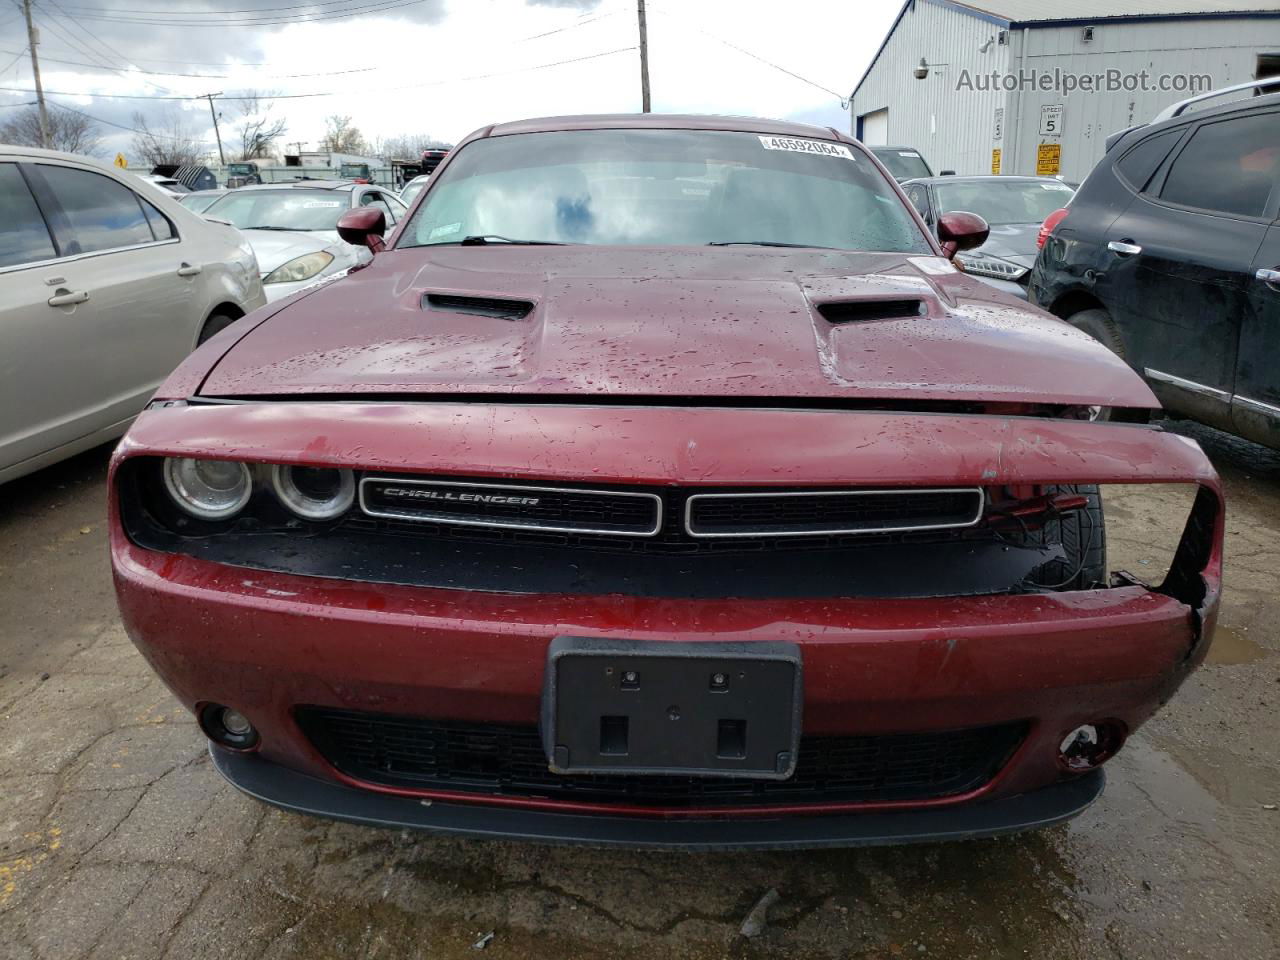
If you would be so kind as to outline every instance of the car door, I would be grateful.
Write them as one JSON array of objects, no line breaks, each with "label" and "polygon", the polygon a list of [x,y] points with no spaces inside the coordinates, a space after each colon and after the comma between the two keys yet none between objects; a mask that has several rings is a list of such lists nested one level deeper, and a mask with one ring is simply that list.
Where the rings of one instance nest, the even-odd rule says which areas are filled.
[{"label": "car door", "polygon": [[82,300],[73,310],[61,308],[51,327],[61,365],[58,380],[69,414],[81,421],[85,432],[119,423],[137,414],[162,380],[193,346],[199,320],[196,288],[202,264],[183,260],[187,251],[174,226],[146,196],[109,175],[70,164],[42,160],[27,167],[35,196],[47,214],[57,245],[72,258],[58,269],[57,287]]},{"label": "car door", "polygon": [[1280,448],[1280,219],[1269,228],[1253,265],[1253,281],[1250,286],[1250,308],[1242,326],[1232,415],[1235,428],[1241,435],[1275,448]]},{"label": "car door", "polygon": [[1255,111],[1195,125],[1149,184],[1111,224],[1101,256],[1099,288],[1122,332],[1128,357],[1146,376],[1167,407],[1213,423],[1230,427],[1230,399],[1234,389],[1242,318],[1248,313],[1253,278],[1250,270],[1268,227],[1266,210],[1271,190],[1268,173],[1252,169],[1258,152],[1280,147],[1280,111]]},{"label": "car door", "polygon": [[56,279],[67,272],[44,215],[37,204],[18,161],[0,161],[0,295],[0,471],[76,438],[72,411],[61,388],[61,325],[84,305],[61,299],[70,292]]}]

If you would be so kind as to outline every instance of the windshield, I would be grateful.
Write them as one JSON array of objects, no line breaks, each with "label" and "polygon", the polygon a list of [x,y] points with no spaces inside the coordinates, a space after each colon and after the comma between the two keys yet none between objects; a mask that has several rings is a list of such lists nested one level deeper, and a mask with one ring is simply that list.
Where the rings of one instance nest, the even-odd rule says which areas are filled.
[{"label": "windshield", "polygon": [[940,213],[960,210],[977,213],[991,225],[1041,223],[1052,212],[1065,206],[1075,192],[1071,187],[1055,180],[1007,180],[991,179],[976,181],[958,181],[935,184],[935,193]]},{"label": "windshield", "polygon": [[428,180],[414,180],[405,186],[401,194],[401,200],[408,205],[426,185]]},{"label": "windshield", "polygon": [[228,173],[232,175],[243,175],[250,174],[254,171],[253,165],[241,163],[233,163],[228,166]]},{"label": "windshield", "polygon": [[185,195],[178,201],[195,212],[201,212],[205,210],[214,203],[221,199],[222,194],[214,194],[210,195],[205,192],[193,192]]},{"label": "windshield", "polygon": [[341,165],[340,171],[342,178],[354,178],[358,177],[365,178],[369,177],[369,169],[368,165],[362,164],[357,164],[345,163]]},{"label": "windshield", "polygon": [[399,247],[461,242],[467,236],[490,236],[527,241],[621,245],[688,245],[756,243],[930,253],[931,247],[885,179],[856,149],[833,141],[796,139],[739,132],[645,129],[532,133],[473,140],[436,177],[440,179],[405,229]]},{"label": "windshield", "polygon": [[349,207],[349,193],[329,191],[298,189],[264,190],[250,189],[230,193],[213,204],[205,211],[207,215],[229,221],[235,226],[244,229],[254,228],[323,231],[335,230],[339,216]]},{"label": "windshield", "polygon": [[900,180],[932,176],[929,167],[917,151],[905,149],[893,149],[877,148],[873,151],[876,156],[895,178]]}]

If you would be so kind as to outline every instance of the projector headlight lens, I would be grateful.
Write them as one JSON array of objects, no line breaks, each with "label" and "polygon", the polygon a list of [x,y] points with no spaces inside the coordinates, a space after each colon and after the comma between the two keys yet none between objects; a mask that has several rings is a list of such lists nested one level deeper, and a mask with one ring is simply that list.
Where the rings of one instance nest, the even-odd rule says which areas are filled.
[{"label": "projector headlight lens", "polygon": [[312,520],[327,520],[339,516],[348,510],[354,501],[355,481],[351,471],[343,469],[280,465],[272,467],[271,480],[273,489],[283,504],[291,511],[301,517]]},{"label": "projector headlight lens", "polygon": [[195,517],[205,520],[220,520],[236,515],[248,502],[252,493],[252,479],[248,466],[241,462],[187,458],[167,458],[164,463],[163,475],[166,488],[171,496],[183,510]]}]

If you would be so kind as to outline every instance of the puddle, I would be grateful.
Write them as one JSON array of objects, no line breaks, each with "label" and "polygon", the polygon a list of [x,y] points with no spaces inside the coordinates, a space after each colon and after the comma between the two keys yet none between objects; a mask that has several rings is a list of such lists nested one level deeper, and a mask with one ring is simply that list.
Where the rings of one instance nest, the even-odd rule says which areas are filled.
[{"label": "puddle", "polygon": [[1219,624],[1215,630],[1211,646],[1206,657],[1206,663],[1222,665],[1237,665],[1257,661],[1267,656],[1268,651],[1260,645],[1249,638],[1242,632]]}]

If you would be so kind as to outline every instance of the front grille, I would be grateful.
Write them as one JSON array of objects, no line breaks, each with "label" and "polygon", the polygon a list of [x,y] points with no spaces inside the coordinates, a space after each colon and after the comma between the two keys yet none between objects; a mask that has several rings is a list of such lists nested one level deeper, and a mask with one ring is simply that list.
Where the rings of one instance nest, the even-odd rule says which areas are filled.
[{"label": "front grille", "polygon": [[360,484],[360,507],[367,514],[378,517],[476,527],[607,534],[619,536],[653,536],[662,526],[662,499],[655,493],[396,477],[365,477]]},{"label": "front grille", "polygon": [[961,794],[984,785],[1000,770],[1026,734],[1022,723],[958,730],[883,735],[802,737],[796,774],[784,781],[710,777],[610,775],[559,775],[550,773],[536,728],[480,725],[303,706],[295,713],[302,729],[329,762],[347,775],[370,783],[481,796],[537,798],[564,802],[631,805],[684,809],[923,800]]},{"label": "front grille", "polygon": [[982,514],[983,494],[980,488],[931,490],[881,490],[814,492],[695,494],[688,498],[686,530],[695,537],[801,536],[849,533],[872,533],[965,527],[976,523]]}]

